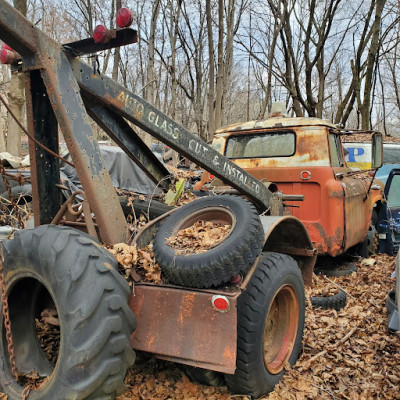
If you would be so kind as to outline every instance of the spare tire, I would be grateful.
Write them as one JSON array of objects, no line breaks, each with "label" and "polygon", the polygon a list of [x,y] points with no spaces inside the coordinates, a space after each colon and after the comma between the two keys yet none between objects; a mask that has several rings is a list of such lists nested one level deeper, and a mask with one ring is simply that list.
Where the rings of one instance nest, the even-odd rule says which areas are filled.
[{"label": "spare tire", "polygon": [[311,303],[313,308],[332,309],[339,311],[346,306],[347,302],[347,293],[340,289],[339,292],[331,296],[323,297],[325,296],[314,296],[310,297]]},{"label": "spare tire", "polygon": [[[170,283],[189,287],[204,288],[215,287],[230,280],[230,278],[247,272],[261,253],[264,241],[264,233],[258,213],[254,206],[242,198],[234,196],[219,195],[210,197],[201,198],[181,207],[165,220],[157,233],[153,247],[156,259],[166,277]],[[172,247],[166,243],[167,239],[174,235],[180,230],[188,228],[196,222],[201,220],[232,225],[227,237],[217,245],[204,252],[185,255],[177,255]]]}]

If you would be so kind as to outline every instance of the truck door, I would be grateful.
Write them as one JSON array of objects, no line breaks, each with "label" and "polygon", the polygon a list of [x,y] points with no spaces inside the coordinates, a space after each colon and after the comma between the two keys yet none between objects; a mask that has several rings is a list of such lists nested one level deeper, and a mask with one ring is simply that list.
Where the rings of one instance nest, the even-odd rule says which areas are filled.
[{"label": "truck door", "polygon": [[364,234],[366,233],[365,224],[364,198],[367,192],[367,188],[361,179],[355,179],[348,175],[349,169],[345,165],[341,141],[339,135],[331,131],[329,134],[329,140],[331,161],[336,180],[341,183],[343,193],[344,221],[338,221],[338,225],[343,222],[344,226],[343,243],[344,250],[364,240]]},{"label": "truck door", "polygon": [[384,194],[386,201],[382,205],[381,209],[378,215],[378,219],[377,228],[379,236],[379,251],[393,255],[398,251],[400,243],[400,169],[394,168],[389,174],[384,190]]}]

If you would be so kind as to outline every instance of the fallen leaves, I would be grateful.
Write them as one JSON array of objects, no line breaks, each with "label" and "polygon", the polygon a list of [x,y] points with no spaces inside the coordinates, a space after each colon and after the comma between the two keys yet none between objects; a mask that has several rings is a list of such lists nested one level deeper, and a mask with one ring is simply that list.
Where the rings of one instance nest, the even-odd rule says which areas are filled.
[{"label": "fallen leaves", "polygon": [[181,229],[173,236],[167,239],[166,243],[173,248],[176,255],[185,255],[205,252],[221,243],[228,235],[232,229],[230,224],[225,225],[208,221],[198,220],[191,226],[185,229]]},{"label": "fallen leaves", "polygon": [[[335,399],[396,399],[400,397],[395,381],[400,378],[400,336],[388,334],[385,302],[388,291],[393,288],[394,281],[391,277],[393,270],[392,256],[380,255],[376,257],[374,266],[358,265],[358,272],[344,277],[327,279],[323,277],[315,277],[317,293],[324,284],[328,286],[338,286],[350,294],[347,306],[341,311],[313,309],[308,304],[307,309],[303,345],[303,353],[294,368],[288,372],[270,395],[264,399]],[[305,380],[316,389],[310,394],[297,384]],[[315,289],[307,289],[307,297],[315,294]]]},{"label": "fallen leaves", "polygon": [[155,259],[152,244],[150,244],[143,249],[138,249],[136,244],[130,246],[124,243],[119,243],[108,249],[116,258],[122,269],[125,278],[131,283],[134,281],[139,279],[145,282],[152,282],[157,284],[162,282],[161,273],[161,269]]}]

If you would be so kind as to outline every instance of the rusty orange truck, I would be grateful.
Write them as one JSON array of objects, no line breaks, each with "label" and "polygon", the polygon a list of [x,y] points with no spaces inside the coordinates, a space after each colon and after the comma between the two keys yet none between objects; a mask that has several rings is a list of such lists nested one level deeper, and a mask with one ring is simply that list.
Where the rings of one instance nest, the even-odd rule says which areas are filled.
[{"label": "rusty orange truck", "polygon": [[[278,112],[274,116],[264,120],[234,124],[217,130],[212,143],[212,147],[223,154],[237,165],[267,185],[270,189],[281,192],[285,195],[304,195],[304,200],[300,202],[285,202],[291,214],[303,222],[318,253],[333,256],[342,254],[351,248],[362,243],[367,244],[369,231],[374,229],[372,222],[383,197],[381,186],[372,182],[372,178],[367,174],[359,174],[346,165],[341,139],[341,131],[334,125],[318,118],[289,118]],[[195,186],[193,190],[205,193],[226,191],[228,189],[221,180],[206,172]],[[382,158],[382,135],[376,132],[372,134],[372,165],[378,165]]]}]

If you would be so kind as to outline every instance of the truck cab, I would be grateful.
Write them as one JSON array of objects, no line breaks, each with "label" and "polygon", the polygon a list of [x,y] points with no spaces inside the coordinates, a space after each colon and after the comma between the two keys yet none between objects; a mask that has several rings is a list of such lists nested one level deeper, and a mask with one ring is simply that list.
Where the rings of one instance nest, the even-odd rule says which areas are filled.
[{"label": "truck cab", "polygon": [[[304,200],[300,202],[286,201],[287,210],[303,222],[318,253],[337,256],[354,246],[365,241],[369,230],[374,207],[378,207],[382,198],[382,186],[372,184],[368,174],[356,172],[346,165],[340,131],[337,127],[323,120],[315,118],[290,118],[279,115],[260,121],[254,121],[232,125],[219,129],[215,134],[212,146],[263,183],[272,182],[276,184],[277,190],[285,195],[304,195]],[[195,185],[194,190],[207,191],[215,191],[224,190],[224,183],[208,173],[204,173],[201,181]],[[372,136],[373,167],[380,166],[382,159],[382,147],[381,134],[375,132]]]}]

